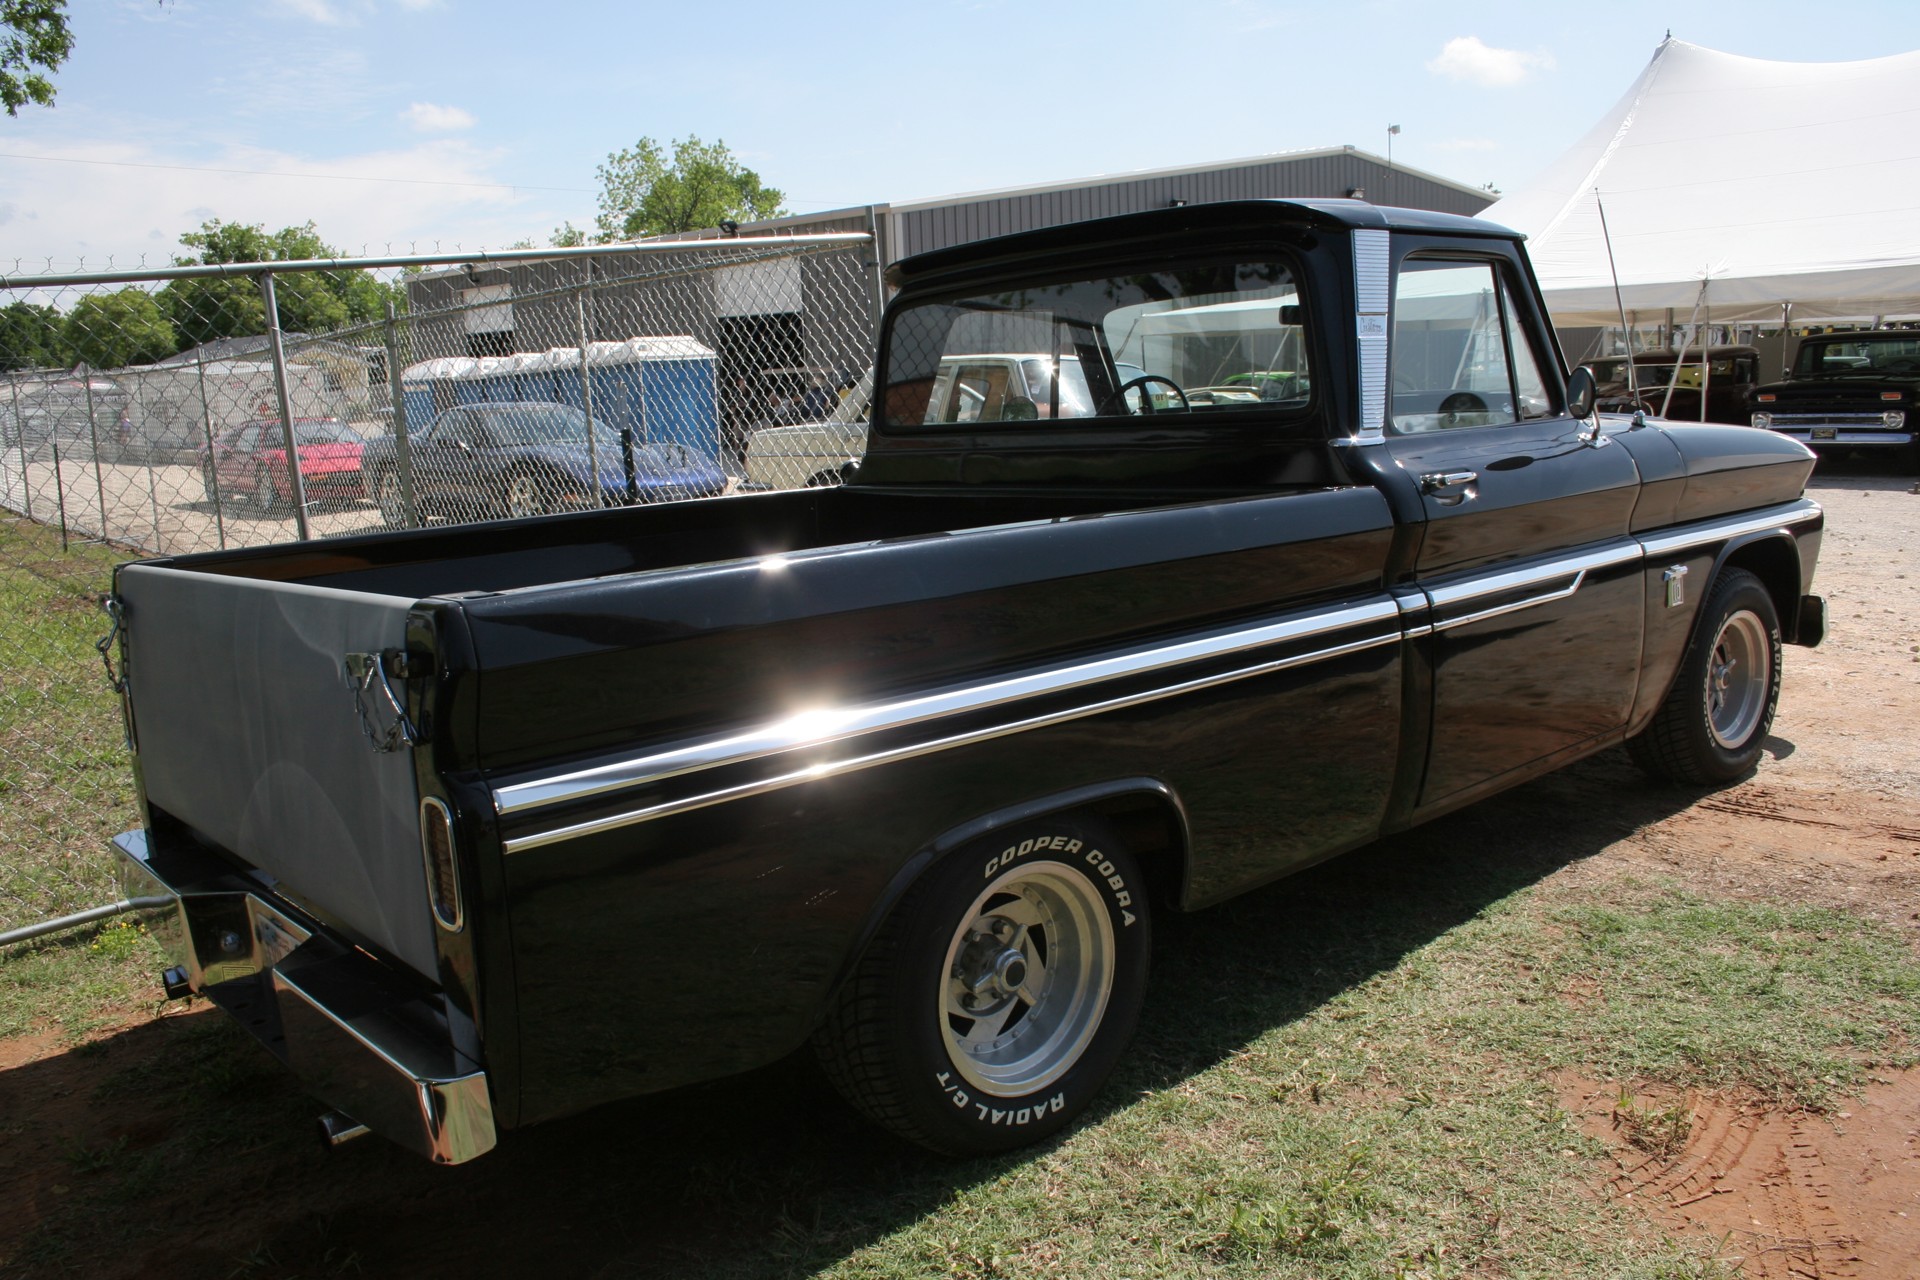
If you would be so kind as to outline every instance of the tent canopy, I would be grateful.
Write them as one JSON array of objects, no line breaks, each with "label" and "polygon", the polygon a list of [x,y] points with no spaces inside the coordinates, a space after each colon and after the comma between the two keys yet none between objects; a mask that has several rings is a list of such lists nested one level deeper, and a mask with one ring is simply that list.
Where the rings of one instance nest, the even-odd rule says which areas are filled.
[{"label": "tent canopy", "polygon": [[1744,58],[1669,39],[1657,48],[1647,68],[1606,115],[1531,186],[1492,205],[1480,216],[1523,232],[1550,310],[1560,324],[1616,324],[1618,315],[1601,218],[1602,208],[1629,323],[1690,316],[1706,282],[1705,313],[1717,322],[1780,320],[1787,303],[1794,321],[1920,313],[1920,51],[1847,63],[1791,63]]}]

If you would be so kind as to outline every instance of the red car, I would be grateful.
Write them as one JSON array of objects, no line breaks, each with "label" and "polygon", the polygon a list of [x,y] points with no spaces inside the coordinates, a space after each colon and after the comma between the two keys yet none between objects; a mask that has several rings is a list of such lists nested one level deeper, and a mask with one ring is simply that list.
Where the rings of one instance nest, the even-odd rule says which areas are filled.
[{"label": "red car", "polygon": [[[255,421],[216,436],[210,450],[203,445],[198,463],[209,499],[230,503],[248,501],[262,514],[290,508],[292,490],[287,468],[282,424],[276,420]],[[295,419],[294,424],[301,476],[308,501],[328,499],[355,500],[364,497],[361,470],[363,438],[336,418]]]}]

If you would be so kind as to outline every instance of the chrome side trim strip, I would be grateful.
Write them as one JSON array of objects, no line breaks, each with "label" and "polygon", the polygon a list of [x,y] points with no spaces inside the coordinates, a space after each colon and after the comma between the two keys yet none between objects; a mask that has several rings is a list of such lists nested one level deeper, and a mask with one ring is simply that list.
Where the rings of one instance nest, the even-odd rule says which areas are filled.
[{"label": "chrome side trim strip", "polygon": [[1568,598],[1578,592],[1590,572],[1618,565],[1643,561],[1644,551],[1637,543],[1626,543],[1597,551],[1461,582],[1429,591],[1436,611],[1478,599],[1543,585],[1546,589],[1539,593],[1460,616],[1443,618],[1434,622],[1434,630],[1442,631]]},{"label": "chrome side trim strip", "polygon": [[1087,662],[893,702],[806,712],[737,735],[710,740],[592,768],[496,788],[495,807],[502,816],[570,802],[709,769],[820,746],[874,732],[904,728],[933,719],[978,712],[1016,702],[1286,642],[1304,640],[1352,627],[1395,619],[1395,605],[1380,601]]},{"label": "chrome side trim strip", "polygon": [[[1401,642],[1403,636],[1398,629],[1388,634],[1269,661],[1168,686],[849,759],[826,762],[760,780],[503,841],[504,853],[512,854],[622,828],[827,777],[836,776],[1160,700]],[[1388,618],[1396,611],[1390,606],[1381,606],[1378,613]]]},{"label": "chrome side trim strip", "polygon": [[1803,500],[1778,506],[1756,515],[1745,515],[1712,521],[1683,530],[1640,539],[1648,557],[1663,558],[1676,552],[1749,534],[1779,530],[1821,518],[1823,510],[1816,502]]}]

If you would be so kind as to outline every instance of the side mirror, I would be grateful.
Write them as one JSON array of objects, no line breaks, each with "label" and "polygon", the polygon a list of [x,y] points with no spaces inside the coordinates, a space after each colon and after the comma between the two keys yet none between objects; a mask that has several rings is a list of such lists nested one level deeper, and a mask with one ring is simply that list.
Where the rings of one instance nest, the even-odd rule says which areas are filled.
[{"label": "side mirror", "polygon": [[1038,406],[1033,400],[1025,397],[1010,397],[1003,404],[1000,420],[1008,422],[1023,421],[1037,421],[1039,417]]},{"label": "side mirror", "polygon": [[1597,391],[1595,379],[1591,368],[1583,365],[1574,370],[1568,382],[1568,411],[1571,416],[1584,420],[1594,415]]}]

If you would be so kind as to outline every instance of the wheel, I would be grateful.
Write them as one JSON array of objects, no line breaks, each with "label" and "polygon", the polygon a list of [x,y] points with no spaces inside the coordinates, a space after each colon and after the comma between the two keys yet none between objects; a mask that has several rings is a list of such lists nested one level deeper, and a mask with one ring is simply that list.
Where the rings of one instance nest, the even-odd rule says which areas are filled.
[{"label": "wheel", "polygon": [[1150,925],[1144,885],[1133,859],[1101,828],[1086,822],[1051,820],[1022,825],[949,856],[925,873],[880,929],[814,1040],[826,1072],[857,1110],[909,1140],[945,1154],[980,1155],[1023,1146],[1067,1125],[1092,1101],[1134,1032],[1144,995],[1150,948]]},{"label": "wheel", "polygon": [[201,469],[201,480],[207,500],[217,505],[219,501],[219,492],[214,471],[211,466]]},{"label": "wheel", "polygon": [[404,493],[398,473],[392,470],[381,470],[374,480],[374,496],[383,521],[387,526],[397,528],[407,525],[407,513]]},{"label": "wheel", "polygon": [[554,508],[538,478],[529,474],[522,474],[512,477],[508,482],[504,497],[508,515],[514,519],[549,514]]},{"label": "wheel", "polygon": [[1124,405],[1126,393],[1133,388],[1141,389],[1141,413],[1151,414],[1156,412],[1151,397],[1147,392],[1147,386],[1157,383],[1165,385],[1179,398],[1181,411],[1191,411],[1191,406],[1183,389],[1170,379],[1159,375],[1146,374],[1126,381],[1115,392],[1116,398]]},{"label": "wheel", "polygon": [[262,516],[273,514],[279,505],[279,498],[276,491],[274,478],[265,467],[258,467],[255,472],[252,496],[254,508]]},{"label": "wheel", "polygon": [[1781,679],[1781,635],[1773,600],[1756,575],[1738,568],[1721,572],[1710,591],[1675,682],[1648,728],[1627,743],[1636,763],[1658,778],[1692,784],[1725,784],[1746,775],[1757,764],[1776,709]]}]

